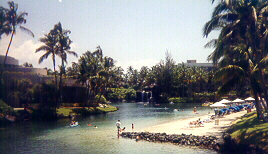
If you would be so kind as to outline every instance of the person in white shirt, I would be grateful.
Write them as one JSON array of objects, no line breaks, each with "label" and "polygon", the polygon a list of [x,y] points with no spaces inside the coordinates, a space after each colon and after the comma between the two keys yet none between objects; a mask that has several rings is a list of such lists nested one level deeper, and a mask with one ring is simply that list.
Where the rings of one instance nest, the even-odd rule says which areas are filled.
[{"label": "person in white shirt", "polygon": [[120,128],[121,123],[119,119],[116,123],[117,129],[118,129],[118,133],[119,133],[121,129]]}]

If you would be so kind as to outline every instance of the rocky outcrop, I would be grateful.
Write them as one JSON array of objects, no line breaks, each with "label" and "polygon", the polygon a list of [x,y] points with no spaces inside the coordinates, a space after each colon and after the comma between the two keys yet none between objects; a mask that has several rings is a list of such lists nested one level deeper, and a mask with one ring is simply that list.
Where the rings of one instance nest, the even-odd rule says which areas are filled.
[{"label": "rocky outcrop", "polygon": [[218,149],[218,147],[217,138],[214,136],[197,136],[190,134],[191,135],[181,134],[172,134],[160,133],[140,132],[122,132],[121,135],[122,137],[127,138],[134,139],[137,141],[143,140],[151,142],[168,142],[180,145],[197,146],[202,147],[200,148],[214,149]]}]

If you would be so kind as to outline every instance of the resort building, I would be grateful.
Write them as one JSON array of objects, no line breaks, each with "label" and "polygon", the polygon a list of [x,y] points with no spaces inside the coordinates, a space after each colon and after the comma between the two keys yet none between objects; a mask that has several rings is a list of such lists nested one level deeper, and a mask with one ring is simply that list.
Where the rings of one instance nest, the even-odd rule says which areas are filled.
[{"label": "resort building", "polygon": [[184,64],[185,65],[188,67],[193,67],[193,66],[197,67],[201,67],[205,69],[207,71],[211,71],[217,69],[217,65],[216,67],[213,63],[197,63],[197,60],[187,60],[187,62],[185,63],[178,63],[179,66]]},{"label": "resort building", "polygon": [[6,56],[0,55],[0,65],[3,72],[3,77],[7,79],[17,78],[19,79],[23,78],[27,78],[31,80],[33,84],[37,83],[41,83],[45,82],[45,80],[49,79],[53,79],[53,77],[47,76],[47,70],[44,68],[25,67],[19,65],[19,60],[18,60],[13,57],[7,56],[7,58],[4,67],[2,67],[5,57]]},{"label": "resort building", "polygon": [[[43,68],[26,67],[19,65],[19,60],[18,60],[13,57],[8,56],[5,63],[4,67],[2,67],[4,60],[5,56],[1,55],[0,56],[0,71],[3,71],[3,76],[2,76],[4,80],[3,93],[4,97],[3,100],[9,105],[13,107],[23,107],[23,105],[18,98],[13,97],[7,95],[10,91],[11,84],[14,79],[28,79],[31,81],[32,85],[45,83],[49,80],[54,80],[54,76],[50,75],[47,75],[47,69]],[[84,95],[85,91],[85,86],[82,86],[82,85],[75,82],[75,79],[73,79],[67,78],[69,79],[64,79],[62,90],[62,98],[64,102],[69,103],[80,103],[84,102],[85,97],[81,97],[81,95]]]},{"label": "resort building", "polygon": [[[4,71],[15,72],[30,73],[34,73],[40,75],[47,75],[47,70],[43,68],[24,67],[19,65],[19,60],[16,59],[12,57],[7,56],[6,63],[5,61]],[[0,56],[0,65],[3,65],[5,56],[1,55]]]}]

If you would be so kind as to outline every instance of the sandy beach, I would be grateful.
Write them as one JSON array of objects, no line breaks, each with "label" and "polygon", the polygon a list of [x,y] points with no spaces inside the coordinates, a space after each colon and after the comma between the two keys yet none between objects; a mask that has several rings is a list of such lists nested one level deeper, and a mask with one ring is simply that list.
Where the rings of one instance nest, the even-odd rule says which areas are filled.
[{"label": "sandy beach", "polygon": [[[217,125],[216,126],[215,121],[208,123],[204,123],[204,127],[195,127],[193,128],[189,126],[189,122],[198,120],[198,118],[192,118],[175,121],[158,125],[151,127],[146,128],[142,130],[139,131],[144,132],[161,133],[174,134],[183,134],[181,133],[188,134],[198,135],[200,136],[207,135],[205,136],[211,135],[219,137],[221,137],[223,131],[228,127],[232,125],[233,121],[237,120],[240,117],[247,113],[247,111],[246,110],[235,113],[232,113],[223,117],[217,118],[215,118],[219,120],[219,124]],[[200,116],[201,120],[208,119],[209,115],[203,115],[205,116]]]}]

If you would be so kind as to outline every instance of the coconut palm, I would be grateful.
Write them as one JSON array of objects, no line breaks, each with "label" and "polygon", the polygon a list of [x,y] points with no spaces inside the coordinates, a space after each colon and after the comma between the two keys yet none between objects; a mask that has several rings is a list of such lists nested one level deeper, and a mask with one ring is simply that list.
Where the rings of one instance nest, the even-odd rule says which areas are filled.
[{"label": "coconut palm", "polygon": [[[242,0],[222,0],[215,8],[210,21],[207,22],[204,27],[204,36],[208,36],[209,33],[214,30],[221,30],[218,39],[211,40],[206,46],[209,47],[214,47],[215,49],[208,59],[213,61],[213,63],[218,63],[220,68],[216,73],[214,78],[223,81],[223,85],[220,89],[218,93],[226,93],[233,87],[246,82],[251,85],[251,89],[257,102],[256,102],[258,114],[259,116],[261,113],[261,108],[258,100],[258,96],[263,96],[268,102],[267,88],[267,84],[263,74],[267,64],[267,41],[266,37],[267,25],[267,1],[255,0],[250,0],[246,1]],[[212,0],[213,4],[214,0]]]},{"label": "coconut palm", "polygon": [[16,33],[16,29],[18,25],[19,26],[21,30],[25,31],[26,32],[32,36],[34,37],[34,34],[28,29],[20,25],[27,23],[26,22],[25,16],[26,16],[29,14],[25,12],[18,14],[17,15],[18,5],[19,4],[15,4],[12,0],[11,2],[8,2],[9,8],[10,9],[8,9],[1,7],[0,10],[2,10],[1,12],[3,11],[5,15],[5,20],[3,25],[2,26],[4,31],[0,32],[2,33],[11,34],[10,40],[7,48],[5,58],[3,64],[4,65],[5,65],[6,59],[12,42],[14,34]]},{"label": "coconut palm", "polygon": [[[53,30],[56,34],[56,38],[57,42],[56,47],[57,54],[61,59],[60,73],[59,90],[59,95],[60,97],[61,98],[61,94],[62,80],[62,75],[64,74],[65,70],[65,63],[67,63],[67,54],[70,54],[76,56],[74,57],[78,57],[77,53],[73,51],[70,51],[71,48],[70,45],[72,42],[69,37],[68,34],[72,32],[69,30],[64,30],[62,27],[61,23],[59,22],[60,23],[56,24]],[[60,99],[60,101],[62,100]]]},{"label": "coconut palm", "polygon": [[56,72],[56,58],[55,60],[57,53],[58,55],[58,51],[56,49],[56,45],[57,41],[56,38],[56,34],[54,30],[51,30],[50,33],[46,34],[45,35],[44,37],[40,38],[40,42],[44,43],[45,44],[36,49],[36,53],[41,51],[45,51],[45,54],[44,54],[40,57],[38,62],[39,64],[41,63],[51,55],[53,64],[53,67],[55,80],[56,86],[57,84],[57,76],[55,72]]}]

